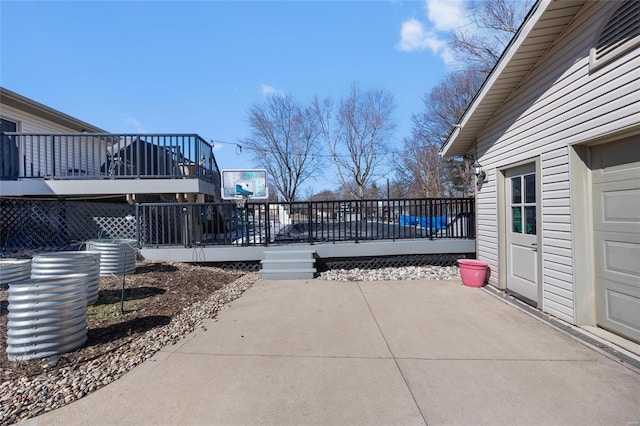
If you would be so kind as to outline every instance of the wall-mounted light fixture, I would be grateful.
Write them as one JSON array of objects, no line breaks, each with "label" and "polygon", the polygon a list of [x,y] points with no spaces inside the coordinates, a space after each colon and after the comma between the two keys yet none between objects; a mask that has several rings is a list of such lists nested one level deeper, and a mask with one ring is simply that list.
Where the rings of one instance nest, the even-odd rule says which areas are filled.
[{"label": "wall-mounted light fixture", "polygon": [[482,165],[478,162],[477,158],[472,165],[473,174],[474,173],[477,179],[476,184],[477,184],[477,188],[480,189],[486,178],[486,172],[482,170]]},{"label": "wall-mounted light fixture", "polygon": [[473,172],[476,176],[480,176],[483,172],[481,164],[476,160],[475,161],[471,166],[473,171]]}]

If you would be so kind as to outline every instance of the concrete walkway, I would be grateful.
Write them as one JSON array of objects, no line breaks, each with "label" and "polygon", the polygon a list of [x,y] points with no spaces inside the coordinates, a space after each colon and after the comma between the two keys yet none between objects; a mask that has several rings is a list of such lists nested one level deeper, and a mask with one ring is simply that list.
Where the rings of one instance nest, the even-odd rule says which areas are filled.
[{"label": "concrete walkway", "polygon": [[31,420],[26,424],[93,425],[191,424],[222,425],[376,425],[480,425],[640,425],[640,375],[535,318],[507,304],[482,289],[468,288],[455,281],[422,281],[342,283],[312,280],[308,281],[260,281],[212,320],[176,345],[167,348],[114,383],[70,405]]}]

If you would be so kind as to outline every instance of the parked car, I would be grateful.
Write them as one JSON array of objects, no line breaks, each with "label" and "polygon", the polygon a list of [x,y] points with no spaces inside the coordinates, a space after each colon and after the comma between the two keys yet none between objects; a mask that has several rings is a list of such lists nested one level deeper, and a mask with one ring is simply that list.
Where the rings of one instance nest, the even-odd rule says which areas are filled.
[{"label": "parked car", "polygon": [[274,241],[307,241],[309,238],[309,222],[301,222],[288,225],[279,230],[275,236]]}]

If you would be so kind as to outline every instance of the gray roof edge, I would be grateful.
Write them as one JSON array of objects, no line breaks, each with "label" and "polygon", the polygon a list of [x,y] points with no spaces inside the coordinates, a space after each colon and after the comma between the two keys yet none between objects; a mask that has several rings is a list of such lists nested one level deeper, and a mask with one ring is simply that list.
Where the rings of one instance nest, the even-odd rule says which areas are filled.
[{"label": "gray roof edge", "polygon": [[[474,112],[485,96],[491,89],[495,82],[534,27],[544,12],[553,0],[538,0],[533,6],[515,35],[505,49],[502,55],[476,94],[460,119],[454,126],[452,131],[440,149],[440,153],[441,157],[460,155],[452,152],[457,139],[470,117]],[[463,150],[469,150],[467,145]]]},{"label": "gray roof edge", "polygon": [[85,131],[91,133],[108,133],[107,131],[47,106],[0,86],[0,103],[8,105],[26,112],[46,119],[53,122],[76,130],[80,132]]}]

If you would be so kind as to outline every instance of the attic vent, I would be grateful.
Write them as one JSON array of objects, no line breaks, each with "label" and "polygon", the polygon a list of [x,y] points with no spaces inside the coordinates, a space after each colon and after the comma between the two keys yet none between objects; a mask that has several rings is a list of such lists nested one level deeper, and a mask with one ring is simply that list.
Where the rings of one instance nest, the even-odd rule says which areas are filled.
[{"label": "attic vent", "polygon": [[626,0],[620,4],[607,23],[601,33],[596,47],[592,48],[591,52],[590,63],[592,69],[600,66],[610,61],[624,53],[640,45],[640,1],[634,0]]}]

